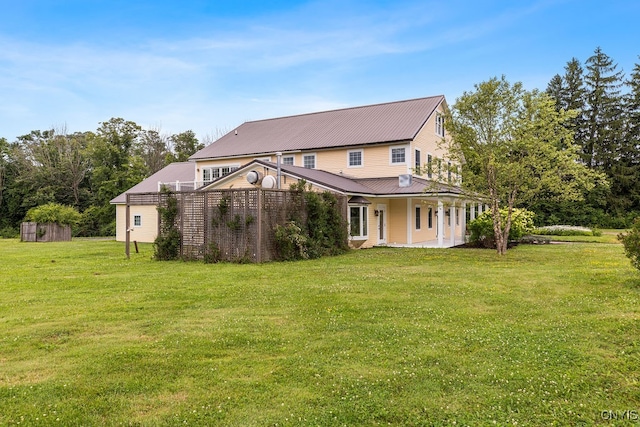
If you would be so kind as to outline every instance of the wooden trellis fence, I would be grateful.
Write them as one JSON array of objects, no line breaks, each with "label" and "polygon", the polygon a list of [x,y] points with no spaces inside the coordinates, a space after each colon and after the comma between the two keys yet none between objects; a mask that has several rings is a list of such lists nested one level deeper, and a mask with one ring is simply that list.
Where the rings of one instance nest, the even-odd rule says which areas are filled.
[{"label": "wooden trellis fence", "polygon": [[[181,257],[189,259],[204,259],[209,256],[217,260],[230,261],[265,262],[277,258],[275,235],[275,228],[277,224],[283,225],[290,219],[295,218],[301,222],[306,221],[303,195],[299,191],[254,188],[250,189],[238,189],[165,193],[133,194],[128,195],[128,205],[151,204],[166,206],[168,197],[177,197],[179,212],[175,225],[179,230],[181,238],[180,253]],[[341,195],[338,199],[346,219],[347,198]],[[161,216],[158,218],[158,233],[161,226]]]}]

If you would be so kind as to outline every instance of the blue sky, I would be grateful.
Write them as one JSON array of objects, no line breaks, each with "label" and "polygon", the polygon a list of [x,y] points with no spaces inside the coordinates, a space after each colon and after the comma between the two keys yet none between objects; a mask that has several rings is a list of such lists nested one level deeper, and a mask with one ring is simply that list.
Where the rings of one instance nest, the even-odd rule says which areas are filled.
[{"label": "blue sky", "polygon": [[521,81],[527,89],[544,89],[554,74],[563,74],[566,63],[574,57],[584,63],[598,45],[628,76],[640,54],[640,3],[636,0],[540,0],[504,1],[466,0],[462,1],[400,0],[359,1],[345,0],[304,1],[104,0],[0,0],[0,136],[12,140],[35,129],[64,128],[69,132],[96,130],[101,122],[117,116],[169,135],[193,129],[201,139],[231,130],[244,121],[443,94],[451,104],[465,91],[472,91],[475,84],[504,74],[510,82]]}]

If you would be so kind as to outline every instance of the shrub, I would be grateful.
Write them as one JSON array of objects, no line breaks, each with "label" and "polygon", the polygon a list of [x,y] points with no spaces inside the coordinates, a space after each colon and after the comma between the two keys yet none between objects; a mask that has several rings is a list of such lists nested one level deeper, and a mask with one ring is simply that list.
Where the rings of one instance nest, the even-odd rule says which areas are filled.
[{"label": "shrub", "polygon": [[47,203],[47,204],[32,208],[26,213],[25,220],[27,221],[39,223],[56,223],[62,225],[75,225],[81,220],[81,215],[77,210],[72,207],[66,206],[56,203]]},{"label": "shrub", "polygon": [[161,227],[160,232],[154,242],[154,258],[157,260],[174,260],[179,257],[180,251],[181,235],[175,224],[175,222],[179,212],[177,199],[173,193],[164,186],[161,190],[161,194],[166,195],[166,206],[158,206],[158,210],[161,220]]},{"label": "shrub", "polygon": [[[493,225],[493,217],[491,211],[486,211],[474,220],[469,222],[470,238],[470,242],[476,244],[489,248],[495,248],[495,237]],[[534,228],[534,213],[525,209],[516,209],[512,209],[512,217],[508,240],[512,242],[521,240],[524,235],[530,233]],[[503,208],[499,210],[504,224],[506,221],[508,213],[508,208]]]},{"label": "shrub", "polygon": [[11,227],[5,227],[0,229],[0,238],[15,238],[20,236],[20,232],[16,229]]},{"label": "shrub", "polygon": [[631,263],[635,268],[640,270],[640,218],[636,218],[630,230],[625,234],[621,233],[616,237],[622,242],[626,256],[631,260]]},{"label": "shrub", "polygon": [[552,226],[548,226],[537,228],[533,231],[533,234],[540,235],[570,236],[596,236],[602,233],[597,230],[593,230],[589,228],[576,226],[564,225],[554,225]]},{"label": "shrub", "polygon": [[289,221],[284,225],[276,225],[275,229],[276,245],[280,260],[293,260],[308,259],[309,257],[308,239],[302,228],[293,221]]}]

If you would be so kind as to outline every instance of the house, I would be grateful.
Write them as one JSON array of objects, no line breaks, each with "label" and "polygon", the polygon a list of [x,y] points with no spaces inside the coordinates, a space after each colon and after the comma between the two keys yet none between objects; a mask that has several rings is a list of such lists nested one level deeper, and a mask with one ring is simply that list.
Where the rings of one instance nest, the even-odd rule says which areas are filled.
[{"label": "house", "polygon": [[[368,247],[378,245],[396,245],[449,247],[463,242],[466,227],[467,207],[474,207],[460,189],[459,165],[450,158],[442,141],[449,137],[445,132],[444,121],[447,105],[443,95],[402,101],[246,122],[190,157],[192,187],[208,190],[262,186],[266,188],[285,188],[303,179],[314,189],[332,191],[348,197],[348,216],[351,246]],[[132,188],[128,192],[157,191],[158,183],[182,181],[185,175],[178,176],[178,171],[188,172],[188,166],[182,164],[173,168],[169,167],[139,184],[142,188]],[[111,202],[118,205],[117,239],[122,241],[126,228],[126,215],[122,211],[122,195]],[[142,218],[136,219],[136,207],[131,207],[129,223],[133,225],[134,234]],[[154,220],[149,211],[144,210],[150,221]],[[475,217],[476,210],[471,209],[471,218]]]},{"label": "house", "polygon": [[116,205],[116,241],[125,241],[128,228],[130,235],[130,239],[139,242],[153,242],[158,234],[158,223],[157,198],[152,198],[148,204],[141,204],[129,207],[129,223],[127,228],[127,193],[132,194],[157,193],[162,185],[168,185],[173,189],[180,189],[189,190],[194,188],[195,162],[177,162],[169,165],[144,180],[127,191],[112,199],[110,203]]}]

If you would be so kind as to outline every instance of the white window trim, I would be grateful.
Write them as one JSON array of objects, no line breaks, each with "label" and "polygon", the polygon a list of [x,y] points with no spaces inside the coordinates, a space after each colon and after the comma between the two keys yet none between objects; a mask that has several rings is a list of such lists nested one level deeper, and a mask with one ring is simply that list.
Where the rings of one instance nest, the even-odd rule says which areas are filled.
[{"label": "white window trim", "polygon": [[[364,150],[362,149],[356,149],[354,150],[348,150],[347,153],[347,167],[350,168],[362,168],[364,165]],[[361,163],[358,165],[351,165],[350,162],[350,157],[351,153],[360,153],[360,157]]]},{"label": "white window trim", "polygon": [[444,115],[440,113],[436,113],[435,126],[435,134],[441,137],[445,136]]},{"label": "white window trim", "polygon": [[[282,164],[285,165],[295,165],[295,156],[293,155],[285,155],[283,156],[282,157]],[[285,163],[285,159],[291,159],[291,164]]]},{"label": "white window trim", "polygon": [[[201,168],[201,172],[202,182],[206,183],[210,183],[215,181],[220,178],[227,175],[222,173],[222,169],[229,168],[229,173],[230,173],[239,168],[241,164],[225,164],[227,165],[213,166],[206,166]],[[203,178],[205,178],[205,170],[209,170],[211,179],[207,181]],[[216,168],[219,172],[219,176],[214,178],[213,173]]]},{"label": "white window trim", "polygon": [[306,168],[305,161],[306,158],[309,157],[313,157],[314,161],[314,167],[309,169],[317,169],[318,166],[317,161],[317,157],[316,153],[307,153],[302,155],[302,166]]},{"label": "white window trim", "polygon": [[[349,210],[348,221],[349,238],[353,240],[368,240],[368,233],[371,226],[369,222],[369,212],[368,205],[360,205],[354,204],[348,206]],[[359,235],[351,235],[351,215],[350,213],[352,208],[356,208],[359,209],[360,225]],[[363,218],[366,218],[366,222],[367,226],[366,234],[363,235],[363,227],[364,223]]]},{"label": "white window trim", "polygon": [[[134,214],[133,217],[133,226],[136,227],[142,227],[142,215],[140,214]],[[139,224],[136,224],[136,218],[139,218]]]},{"label": "white window trim", "polygon": [[[409,146],[410,145],[397,145],[393,146],[389,146],[389,163],[391,166],[408,165],[410,160],[411,154],[410,156],[410,152],[408,156]],[[400,149],[400,148],[404,149],[405,154],[403,162],[393,162],[393,150],[396,149]]]}]

